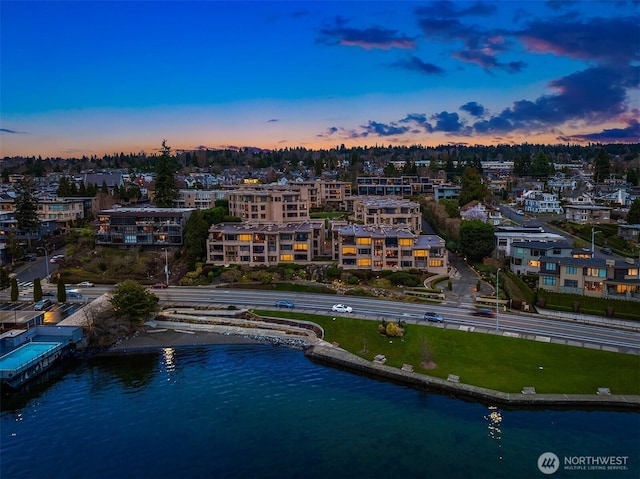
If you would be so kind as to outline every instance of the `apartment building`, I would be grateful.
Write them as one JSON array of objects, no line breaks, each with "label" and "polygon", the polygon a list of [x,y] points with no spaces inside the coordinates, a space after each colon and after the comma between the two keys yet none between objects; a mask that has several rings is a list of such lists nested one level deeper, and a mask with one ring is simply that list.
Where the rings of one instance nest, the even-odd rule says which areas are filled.
[{"label": "apartment building", "polygon": [[81,198],[76,199],[68,198],[49,199],[38,200],[37,209],[38,217],[42,220],[51,220],[55,221],[58,229],[67,232],[71,227],[74,221],[79,220],[85,217],[85,200]]},{"label": "apartment building", "polygon": [[609,259],[551,258],[542,258],[540,267],[539,288],[550,291],[596,297],[640,301],[640,263],[636,259],[628,258],[623,260]]},{"label": "apartment building", "polygon": [[409,197],[421,194],[432,194],[435,186],[442,183],[442,180],[428,177],[408,176],[402,176],[398,177],[356,177],[357,195],[362,196],[388,196]]},{"label": "apartment building", "polygon": [[341,206],[343,210],[353,212],[353,220],[358,223],[366,225],[377,225],[407,227],[414,233],[419,234],[421,230],[422,215],[419,203],[414,202],[400,197],[383,197],[369,196],[365,197],[357,196],[352,196],[344,200]]},{"label": "apartment building", "polygon": [[542,227],[521,227],[499,226],[495,232],[496,244],[496,249],[504,256],[512,256],[512,243],[529,241],[550,242],[564,242],[565,238],[558,234],[545,232]]},{"label": "apartment building", "polygon": [[560,202],[556,194],[552,193],[536,192],[526,198],[524,202],[524,210],[527,212],[539,214],[559,214],[563,213],[563,209],[560,204]]},{"label": "apartment building", "polygon": [[301,222],[310,221],[309,212],[311,201],[310,197],[315,194],[312,188],[305,186],[275,185],[260,185],[255,187],[244,187],[234,190],[228,190],[227,195],[230,216],[240,217],[243,222],[260,223],[278,223]]},{"label": "apartment building", "polygon": [[175,203],[175,208],[193,208],[202,210],[207,209],[214,208],[216,200],[226,199],[226,197],[229,192],[225,190],[213,190],[191,189],[180,189],[178,197]]},{"label": "apartment building", "polygon": [[179,246],[183,244],[183,240],[186,221],[195,209],[181,208],[118,208],[100,211],[95,222],[95,243],[101,245],[136,246],[152,247],[159,246]]},{"label": "apartment building", "polygon": [[342,269],[364,269],[376,271],[387,270],[419,269],[439,274],[447,274],[448,268],[448,259],[445,241],[436,235],[417,235],[408,228],[380,226],[334,224],[332,228],[333,242],[333,258]]},{"label": "apartment building", "polygon": [[351,183],[332,180],[317,179],[312,181],[295,181],[287,184],[290,186],[306,186],[310,188],[309,195],[310,203],[310,207],[320,207],[326,205],[338,206],[344,199],[352,195]]},{"label": "apartment building", "polygon": [[242,223],[233,223],[212,225],[210,229],[207,244],[207,263],[217,265],[229,265],[238,264],[252,266],[268,266],[286,262],[302,264],[309,263],[318,257],[328,254],[328,244],[325,237],[324,221],[320,220],[274,224]]}]

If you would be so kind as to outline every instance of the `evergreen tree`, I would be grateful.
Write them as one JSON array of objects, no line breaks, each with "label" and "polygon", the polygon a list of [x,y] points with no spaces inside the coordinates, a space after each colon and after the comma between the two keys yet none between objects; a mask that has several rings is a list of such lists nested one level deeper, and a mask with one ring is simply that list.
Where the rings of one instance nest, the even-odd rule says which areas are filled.
[{"label": "evergreen tree", "polygon": [[628,183],[629,183],[633,186],[637,186],[638,184],[638,174],[637,170],[633,168],[629,168],[626,179]]},{"label": "evergreen tree", "polygon": [[546,178],[554,173],[554,169],[553,164],[545,153],[544,151],[540,150],[536,155],[531,164],[529,174],[534,177],[539,178]]},{"label": "evergreen tree", "polygon": [[58,281],[57,286],[57,294],[58,302],[62,303],[66,302],[67,298],[66,289],[65,285],[63,281]]},{"label": "evergreen tree", "polygon": [[0,289],[5,289],[9,287],[11,283],[11,281],[8,273],[5,267],[0,267]]},{"label": "evergreen tree", "polygon": [[483,201],[487,193],[485,185],[483,184],[480,176],[477,170],[470,167],[466,167],[461,178],[461,188],[458,200],[458,205],[463,206],[474,200]]},{"label": "evergreen tree", "polygon": [[161,154],[156,163],[155,191],[154,202],[156,206],[165,208],[174,207],[174,202],[178,197],[179,193],[174,176],[176,169],[174,161],[171,155],[171,148],[166,144],[166,140],[163,140],[162,145]]},{"label": "evergreen tree", "polygon": [[185,259],[187,260],[188,264],[191,269],[195,269],[195,263],[199,260],[206,257],[206,242],[208,235],[209,224],[200,210],[194,210],[191,214],[185,225],[185,235],[183,251]]},{"label": "evergreen tree", "polygon": [[608,179],[611,171],[611,167],[608,155],[604,149],[600,149],[596,157],[594,167],[594,179],[596,183],[601,183]]},{"label": "evergreen tree", "polygon": [[636,198],[631,205],[629,211],[627,215],[627,223],[632,224],[640,224],[640,198]]},{"label": "evergreen tree", "polygon": [[37,210],[38,202],[34,194],[34,187],[28,180],[20,180],[17,190],[18,194],[15,201],[15,211],[14,215],[17,223],[17,227],[20,231],[24,231],[28,236],[29,247],[31,244],[31,235],[38,232],[40,225]]},{"label": "evergreen tree", "polygon": [[15,277],[11,279],[11,288],[10,297],[12,302],[16,302],[18,299],[19,294],[18,287],[18,283],[16,278]]},{"label": "evergreen tree", "polygon": [[41,295],[43,294],[42,289],[41,282],[40,278],[35,278],[33,282],[33,296],[34,302],[37,302],[41,300],[43,296]]},{"label": "evergreen tree", "polygon": [[494,230],[492,226],[479,220],[465,221],[461,222],[460,231],[460,247],[463,253],[472,260],[480,260],[490,255],[495,248],[495,239]]},{"label": "evergreen tree", "polygon": [[134,281],[130,280],[125,280],[117,285],[114,289],[110,301],[116,314],[127,319],[133,323],[137,323],[147,318],[150,314],[154,312],[159,298],[154,294],[147,291],[145,287]]}]

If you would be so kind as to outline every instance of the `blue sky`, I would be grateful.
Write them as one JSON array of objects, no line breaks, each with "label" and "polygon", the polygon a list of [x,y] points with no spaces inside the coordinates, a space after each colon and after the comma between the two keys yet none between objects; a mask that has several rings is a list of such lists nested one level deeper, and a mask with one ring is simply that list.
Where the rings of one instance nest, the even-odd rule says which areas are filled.
[{"label": "blue sky", "polygon": [[156,151],[164,138],[173,149],[217,148],[251,146],[271,149],[288,147],[331,148],[337,145],[365,145],[640,142],[640,2],[625,1],[376,2],[166,1],[0,1],[0,157],[19,155],[75,157],[118,152]]}]

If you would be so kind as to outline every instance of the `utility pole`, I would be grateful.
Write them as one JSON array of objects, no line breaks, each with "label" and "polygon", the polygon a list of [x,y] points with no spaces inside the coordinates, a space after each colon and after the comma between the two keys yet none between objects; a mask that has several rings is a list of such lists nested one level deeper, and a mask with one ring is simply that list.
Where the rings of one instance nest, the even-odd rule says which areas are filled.
[{"label": "utility pole", "polygon": [[500,268],[498,268],[496,274],[496,333],[498,333],[499,329],[499,276]]}]

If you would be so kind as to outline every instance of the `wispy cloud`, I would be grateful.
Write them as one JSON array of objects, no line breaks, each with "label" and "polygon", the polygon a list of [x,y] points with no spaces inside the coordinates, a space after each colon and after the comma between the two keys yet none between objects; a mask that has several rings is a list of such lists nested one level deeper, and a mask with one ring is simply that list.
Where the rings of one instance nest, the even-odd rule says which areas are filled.
[{"label": "wispy cloud", "polygon": [[18,131],[4,128],[0,128],[0,132],[4,133],[13,134],[27,134],[27,132],[22,131]]},{"label": "wispy cloud", "polygon": [[376,49],[381,49],[388,50],[392,48],[411,49],[415,49],[416,45],[414,39],[400,33],[396,30],[392,30],[380,27],[371,27],[363,29],[351,28],[346,26],[348,21],[338,16],[335,20],[335,25],[320,30],[321,37],[317,40],[322,44],[333,45],[357,46],[367,50]]},{"label": "wispy cloud", "polygon": [[416,71],[423,74],[430,75],[442,75],[445,71],[441,68],[431,63],[427,63],[423,61],[419,58],[412,55],[407,59],[403,59],[393,63],[392,66],[399,67],[407,70]]},{"label": "wispy cloud", "polygon": [[627,128],[619,128],[605,129],[600,132],[580,135],[564,136],[560,138],[563,141],[580,141],[603,142],[601,143],[628,141],[635,142],[640,142],[640,123],[635,119],[631,119]]}]

